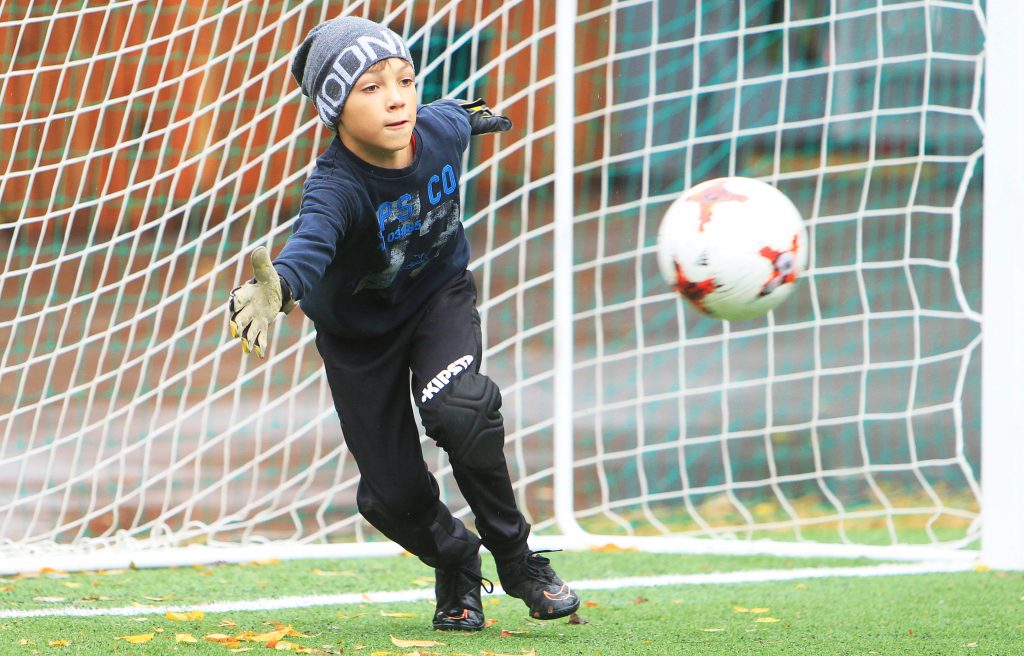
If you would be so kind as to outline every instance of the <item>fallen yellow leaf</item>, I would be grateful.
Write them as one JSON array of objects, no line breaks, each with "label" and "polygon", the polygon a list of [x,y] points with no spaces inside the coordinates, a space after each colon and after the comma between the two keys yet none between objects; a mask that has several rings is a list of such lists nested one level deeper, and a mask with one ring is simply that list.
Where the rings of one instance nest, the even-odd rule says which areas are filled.
[{"label": "fallen yellow leaf", "polygon": [[63,602],[67,599],[64,597],[42,596],[33,597],[33,601],[43,602],[48,603],[58,603]]},{"label": "fallen yellow leaf", "polygon": [[392,635],[390,636],[391,640],[394,645],[401,648],[424,647],[444,646],[446,643],[428,640],[405,640],[399,639]]},{"label": "fallen yellow leaf", "polygon": [[741,613],[746,613],[751,611],[747,608],[741,606],[735,605],[732,608],[734,612]]},{"label": "fallen yellow leaf", "polygon": [[613,552],[636,551],[636,547],[623,547],[619,545],[610,543],[600,546],[592,546],[589,550],[596,552]]},{"label": "fallen yellow leaf", "polygon": [[155,634],[153,633],[142,634],[123,636],[115,637],[115,640],[122,640],[134,644],[142,644],[148,642],[154,638]]},{"label": "fallen yellow leaf", "polygon": [[160,596],[147,596],[143,595],[142,598],[150,601],[159,602],[168,601],[172,599],[174,595]]},{"label": "fallen yellow leaf", "polygon": [[249,640],[255,642],[260,642],[265,643],[264,647],[275,648],[279,642],[285,637],[292,628],[288,626],[275,631],[255,635]]},{"label": "fallen yellow leaf", "polygon": [[48,641],[48,645],[52,647],[55,646],[66,646],[70,645],[70,640],[56,640],[54,641]]},{"label": "fallen yellow leaf", "polygon": [[771,617],[758,617],[755,621],[759,623],[771,623],[781,621],[777,618]]},{"label": "fallen yellow leaf", "polygon": [[82,586],[82,583],[79,582],[67,581],[62,583],[64,586],[70,588],[78,588]]},{"label": "fallen yellow leaf", "polygon": [[229,651],[234,653],[251,651],[253,649],[250,647],[240,647],[238,648],[230,649]]},{"label": "fallen yellow leaf", "polygon": [[48,567],[44,567],[39,570],[39,573],[43,575],[47,575],[51,578],[63,578],[71,576],[67,572],[53,568]]},{"label": "fallen yellow leaf", "polygon": [[506,630],[502,629],[498,637],[510,637],[514,635],[528,635],[530,631],[524,630]]},{"label": "fallen yellow leaf", "polygon": [[298,637],[310,637],[297,631],[289,625],[287,626],[280,622],[276,621],[273,622],[265,622],[264,625],[274,626],[276,630],[286,630],[286,635]]},{"label": "fallen yellow leaf", "polygon": [[195,637],[190,634],[186,633],[178,633],[175,637],[176,643],[198,643],[198,641]]},{"label": "fallen yellow leaf", "polygon": [[195,611],[178,612],[166,611],[165,616],[168,620],[177,621],[196,621],[204,619],[206,613],[197,610]]},{"label": "fallen yellow leaf", "polygon": [[756,614],[768,612],[771,609],[767,608],[753,608],[749,611]]},{"label": "fallen yellow leaf", "polygon": [[340,612],[336,613],[336,615],[339,619],[348,620],[354,619],[359,617],[365,615],[365,613],[358,613],[354,615],[346,615]]},{"label": "fallen yellow leaf", "polygon": [[726,630],[723,628],[704,628],[703,631],[708,632],[720,632]]},{"label": "fallen yellow leaf", "polygon": [[215,642],[221,642],[236,641],[236,638],[225,634],[209,634],[204,636],[204,640]]},{"label": "fallen yellow leaf", "polygon": [[320,576],[355,576],[353,572],[349,571],[334,571],[328,570],[312,569],[311,572],[312,574]]}]

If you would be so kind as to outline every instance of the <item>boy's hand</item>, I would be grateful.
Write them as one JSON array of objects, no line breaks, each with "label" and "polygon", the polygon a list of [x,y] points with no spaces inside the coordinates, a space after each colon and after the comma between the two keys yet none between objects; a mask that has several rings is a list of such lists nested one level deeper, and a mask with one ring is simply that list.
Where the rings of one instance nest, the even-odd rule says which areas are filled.
[{"label": "boy's hand", "polygon": [[270,324],[276,317],[279,312],[289,313],[297,304],[289,297],[284,300],[283,286],[279,277],[272,265],[267,249],[261,246],[254,250],[251,257],[255,278],[231,291],[229,302],[229,321],[232,338],[240,338],[244,353],[254,352],[263,359],[267,340],[266,335]]},{"label": "boy's hand", "polygon": [[512,127],[512,121],[504,116],[494,114],[481,98],[475,100],[459,104],[468,114],[472,135],[488,133],[509,131]]}]

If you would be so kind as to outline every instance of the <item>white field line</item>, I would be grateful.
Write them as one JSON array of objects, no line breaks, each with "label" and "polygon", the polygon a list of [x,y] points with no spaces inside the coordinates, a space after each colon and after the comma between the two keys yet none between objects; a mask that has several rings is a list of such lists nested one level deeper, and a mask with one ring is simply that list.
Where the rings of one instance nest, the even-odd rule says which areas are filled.
[{"label": "white field line", "polygon": [[[868,577],[960,572],[974,570],[975,564],[965,562],[932,562],[911,564],[888,564],[858,567],[814,568],[752,570],[705,574],[689,574],[585,580],[571,583],[575,590],[608,590],[626,588],[689,585],[735,584],[825,578]],[[208,613],[258,611],[365,603],[388,603],[418,601],[434,598],[433,589],[416,589],[412,590],[297,596],[207,603],[187,606],[139,606],[108,608],[89,608],[69,607],[23,610],[0,610],[0,619],[64,616],[72,617],[161,615],[169,611],[203,610]],[[493,594],[503,594],[501,587],[496,586]]]}]

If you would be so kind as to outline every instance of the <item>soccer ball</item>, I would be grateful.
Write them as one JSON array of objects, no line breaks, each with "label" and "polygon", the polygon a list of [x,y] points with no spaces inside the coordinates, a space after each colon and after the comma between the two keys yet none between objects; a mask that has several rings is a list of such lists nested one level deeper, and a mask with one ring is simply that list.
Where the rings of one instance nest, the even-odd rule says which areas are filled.
[{"label": "soccer ball", "polygon": [[785,195],[769,184],[749,178],[728,177],[705,181],[684,192],[668,209],[660,224],[657,243],[658,266],[664,279],[697,309],[713,317],[726,320],[744,320],[764,315],[790,296],[807,265],[807,237],[799,211]]}]

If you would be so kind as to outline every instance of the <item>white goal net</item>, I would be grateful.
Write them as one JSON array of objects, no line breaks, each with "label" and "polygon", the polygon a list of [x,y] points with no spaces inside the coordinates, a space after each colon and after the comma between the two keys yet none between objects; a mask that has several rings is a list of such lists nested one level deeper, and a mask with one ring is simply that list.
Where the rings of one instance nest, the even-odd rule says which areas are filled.
[{"label": "white goal net", "polygon": [[[7,0],[0,5],[0,550],[7,557],[159,550],[190,545],[340,545],[353,552],[383,539],[358,516],[353,498],[359,475],[344,443],[308,321],[298,312],[279,322],[264,361],[243,357],[226,332],[227,293],[248,275],[248,253],[259,243],[280,250],[297,212],[302,181],[329,138],[288,72],[292,54],[310,27],[344,12],[386,22],[411,43],[422,99],[482,97],[516,123],[512,133],[473,140],[461,180],[485,336],[485,369],[503,388],[508,457],[521,507],[539,535],[580,529],[596,541],[647,537],[704,539],[706,545],[775,541],[785,545],[976,547],[979,531],[982,78],[986,30],[983,0],[698,0],[577,1],[574,52],[560,50],[554,2],[481,0],[111,2]],[[723,324],[693,312],[659,279],[653,249],[660,214],[686,186],[724,174],[761,178],[787,192],[805,216],[811,242],[811,271],[792,298],[763,320]],[[574,134],[572,243],[572,408],[555,409],[555,233],[555,141],[560,129]],[[471,519],[440,450],[424,437],[424,455],[457,515]],[[555,458],[555,412],[570,412],[574,458]],[[576,96],[572,126],[556,123],[557,85],[571,85]],[[572,57],[573,79],[556,77],[556,57]],[[559,495],[569,495],[570,518],[555,512]]]}]

